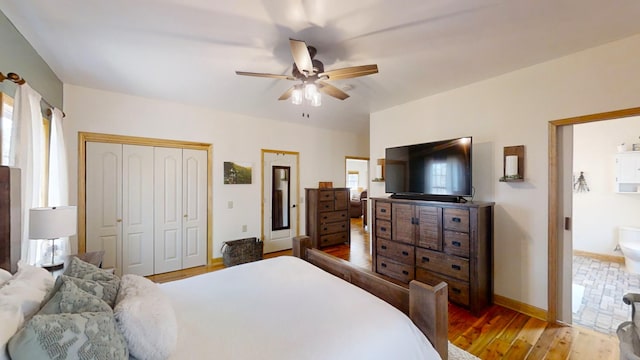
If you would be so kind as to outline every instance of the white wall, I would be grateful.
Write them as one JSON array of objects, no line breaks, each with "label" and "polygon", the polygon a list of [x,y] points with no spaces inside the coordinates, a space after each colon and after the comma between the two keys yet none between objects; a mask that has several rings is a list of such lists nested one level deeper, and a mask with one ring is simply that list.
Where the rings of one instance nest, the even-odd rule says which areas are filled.
[{"label": "white wall", "polygon": [[[318,187],[318,181],[333,181],[335,186],[345,186],[345,156],[368,156],[368,138],[364,135],[320,129],[297,124],[216,111],[211,109],[97,90],[69,85],[64,86],[64,107],[66,114],[64,130],[68,145],[71,203],[77,203],[77,135],[79,131],[209,143],[213,143],[213,257],[221,257],[220,248],[223,241],[252,236],[261,236],[261,149],[296,151],[300,153],[300,190],[303,197],[305,187]],[[253,163],[253,180],[251,185],[223,185],[223,165],[224,161]],[[304,234],[305,222],[304,204],[300,204],[300,232]],[[234,205],[232,209],[227,208],[228,201],[233,201]],[[249,229],[244,234],[241,227],[246,224]]]},{"label": "white wall", "polygon": [[[496,294],[532,305],[543,309],[547,309],[547,246],[548,122],[562,118],[640,106],[640,71],[637,65],[640,54],[640,35],[629,38],[481,82],[372,114],[370,130],[370,158],[384,158],[384,147],[473,135],[473,177],[477,200],[495,201],[494,278],[494,290]],[[525,183],[501,183],[503,147],[525,144]],[[384,183],[371,183],[371,195],[384,195]]]},{"label": "white wall", "polygon": [[583,124],[574,126],[574,152],[573,171],[576,177],[583,170],[590,192],[573,192],[573,249],[595,253],[622,256],[621,252],[614,250],[618,240],[617,230],[619,226],[631,226],[640,227],[640,194],[620,194],[614,192],[615,184],[615,162],[616,146],[624,142],[630,151],[632,143],[640,143],[640,117],[629,117],[620,119]]}]

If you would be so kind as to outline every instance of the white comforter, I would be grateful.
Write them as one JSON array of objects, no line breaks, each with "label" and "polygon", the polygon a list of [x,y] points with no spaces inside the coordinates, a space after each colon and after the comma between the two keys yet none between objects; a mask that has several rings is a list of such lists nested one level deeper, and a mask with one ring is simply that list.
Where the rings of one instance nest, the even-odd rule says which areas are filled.
[{"label": "white comforter", "polygon": [[178,348],[173,359],[317,359],[327,360],[350,359],[441,359],[426,338],[408,317],[385,302],[362,290],[295,257],[283,256],[226,269],[161,285],[162,290],[169,296],[175,309],[179,328]]}]

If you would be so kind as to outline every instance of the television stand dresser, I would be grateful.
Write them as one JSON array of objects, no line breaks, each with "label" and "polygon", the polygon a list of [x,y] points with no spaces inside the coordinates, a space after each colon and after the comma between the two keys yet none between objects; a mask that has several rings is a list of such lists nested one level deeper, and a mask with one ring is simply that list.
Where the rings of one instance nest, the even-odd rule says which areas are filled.
[{"label": "television stand dresser", "polygon": [[475,315],[492,303],[493,285],[493,224],[494,202],[475,202],[459,203],[383,198],[372,198],[372,265],[373,271],[408,284],[413,279],[432,285],[444,281],[448,284],[449,300],[467,308]]}]

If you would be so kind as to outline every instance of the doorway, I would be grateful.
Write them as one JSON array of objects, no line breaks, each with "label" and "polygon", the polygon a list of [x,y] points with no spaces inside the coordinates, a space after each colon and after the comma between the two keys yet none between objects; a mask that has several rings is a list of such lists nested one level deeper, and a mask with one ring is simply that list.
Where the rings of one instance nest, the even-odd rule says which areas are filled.
[{"label": "doorway", "polygon": [[547,319],[551,322],[572,322],[572,272],[573,254],[571,224],[573,177],[571,173],[571,165],[573,157],[567,155],[572,151],[566,141],[572,142],[572,126],[580,124],[623,118],[640,115],[640,107],[559,120],[549,122],[549,181],[548,188],[549,194],[548,227],[548,308]]},{"label": "doorway", "polygon": [[351,199],[357,198],[362,191],[367,190],[368,180],[369,159],[361,157],[345,157],[345,176],[346,174],[345,183],[350,190]]},{"label": "doorway", "polygon": [[268,253],[292,248],[292,237],[299,235],[299,212],[298,208],[299,190],[299,152],[276,150],[268,150],[262,149],[262,238],[264,242],[264,252]]}]

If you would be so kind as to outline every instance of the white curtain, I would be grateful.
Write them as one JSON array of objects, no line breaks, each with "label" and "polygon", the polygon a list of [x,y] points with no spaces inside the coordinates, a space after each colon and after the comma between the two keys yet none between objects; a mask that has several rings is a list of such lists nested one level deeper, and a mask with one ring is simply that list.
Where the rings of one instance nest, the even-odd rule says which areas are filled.
[{"label": "white curtain", "polygon": [[[69,205],[68,186],[67,157],[62,127],[63,117],[62,111],[56,108],[52,113],[50,132],[49,163],[49,175],[48,198],[47,206],[64,206]],[[61,238],[56,241],[60,251],[57,255],[64,255],[70,253],[69,237]]]},{"label": "white curtain", "polygon": [[39,241],[30,241],[29,236],[29,208],[44,206],[44,178],[43,174],[45,161],[45,143],[41,109],[40,104],[41,96],[26,83],[17,88],[14,103],[12,138],[11,147],[10,154],[10,163],[21,169],[22,221],[22,251],[21,258],[34,265],[40,257],[38,250]]}]

